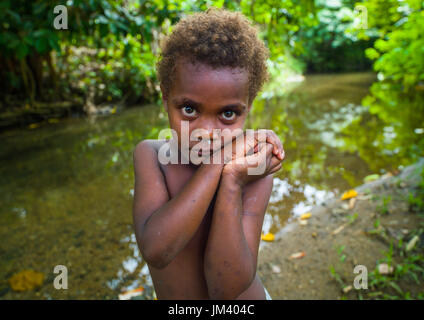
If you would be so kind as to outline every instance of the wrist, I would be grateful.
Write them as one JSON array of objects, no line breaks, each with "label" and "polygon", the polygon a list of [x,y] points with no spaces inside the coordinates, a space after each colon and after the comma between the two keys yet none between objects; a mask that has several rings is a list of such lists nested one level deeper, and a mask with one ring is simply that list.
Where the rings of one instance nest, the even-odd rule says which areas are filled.
[{"label": "wrist", "polygon": [[232,185],[236,185],[242,188],[245,184],[245,182],[241,175],[239,174],[234,170],[226,170],[227,166],[224,166],[222,173],[222,179],[224,183],[227,183]]}]

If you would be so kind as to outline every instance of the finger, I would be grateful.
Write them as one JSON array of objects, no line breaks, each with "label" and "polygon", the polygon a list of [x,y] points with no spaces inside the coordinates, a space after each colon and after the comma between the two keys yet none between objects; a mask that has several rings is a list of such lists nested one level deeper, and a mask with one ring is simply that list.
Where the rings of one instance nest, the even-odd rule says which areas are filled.
[{"label": "finger", "polygon": [[282,164],[280,161],[279,165],[278,165],[272,169],[269,173],[270,174],[272,174],[278,171],[282,168]]},{"label": "finger", "polygon": [[285,158],[285,150],[283,149],[280,156],[280,160],[283,161]]},{"label": "finger", "polygon": [[271,170],[277,166],[281,164],[281,162],[278,157],[274,156],[271,159],[271,160],[268,167],[269,169],[270,170]]},{"label": "finger", "polygon": [[268,167],[270,162],[272,151],[273,146],[271,144],[263,142],[258,143],[258,152],[253,154],[246,157],[252,165],[262,161],[266,161],[265,162],[266,167]]},{"label": "finger", "polygon": [[266,153],[267,157],[270,156],[273,151],[274,147],[272,144],[268,143],[266,143]]},{"label": "finger", "polygon": [[270,130],[268,130],[267,133],[267,142],[271,143],[275,146],[274,147],[273,153],[277,156],[279,156],[280,155],[283,148],[282,144],[279,138],[275,133],[274,131]]}]

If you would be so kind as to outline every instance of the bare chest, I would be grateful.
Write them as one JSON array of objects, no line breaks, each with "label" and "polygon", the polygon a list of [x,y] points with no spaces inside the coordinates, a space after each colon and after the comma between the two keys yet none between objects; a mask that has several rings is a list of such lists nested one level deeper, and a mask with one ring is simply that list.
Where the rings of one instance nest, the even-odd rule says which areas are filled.
[{"label": "bare chest", "polygon": [[[161,165],[161,169],[164,175],[168,191],[171,198],[175,197],[184,187],[188,183],[195,173],[196,169],[192,167],[181,165],[176,165],[171,164],[167,165]],[[205,249],[203,248],[206,243],[210,226],[215,198],[213,198],[197,231],[190,242],[185,249],[198,249],[194,251]]]}]

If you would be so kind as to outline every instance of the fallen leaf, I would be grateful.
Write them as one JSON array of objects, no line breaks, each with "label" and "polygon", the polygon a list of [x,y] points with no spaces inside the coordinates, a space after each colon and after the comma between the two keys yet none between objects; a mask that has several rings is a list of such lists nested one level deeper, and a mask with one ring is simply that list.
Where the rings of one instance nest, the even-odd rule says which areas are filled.
[{"label": "fallen leaf", "polygon": [[119,294],[119,300],[129,300],[133,297],[140,296],[144,290],[144,288],[142,287],[137,288],[132,290],[130,290],[121,294]]},{"label": "fallen leaf", "polygon": [[343,291],[345,293],[347,293],[352,290],[352,286],[350,285],[345,287],[344,286]]},{"label": "fallen leaf", "polygon": [[301,220],[305,220],[310,218],[311,217],[311,213],[309,211],[308,213],[302,214],[300,217]]},{"label": "fallen leaf", "polygon": [[31,270],[25,270],[13,275],[9,280],[9,283],[13,291],[27,291],[32,290],[37,287],[42,285],[44,278],[44,274],[42,273]]},{"label": "fallen leaf", "polygon": [[273,265],[272,268],[272,272],[275,273],[280,273],[281,272],[281,268],[279,266],[275,265]]},{"label": "fallen leaf", "polygon": [[332,235],[335,235],[342,231],[346,226],[347,225],[342,225],[336,229],[332,232]]},{"label": "fallen leaf", "polygon": [[406,251],[408,251],[412,250],[415,246],[417,242],[419,239],[418,235],[415,235],[408,243],[406,247]]},{"label": "fallen leaf", "polygon": [[351,189],[353,190],[350,190],[346,192],[342,195],[341,200],[345,200],[356,197],[358,194],[355,190]]},{"label": "fallen leaf", "polygon": [[311,235],[313,236],[311,237],[317,237],[317,233],[315,232],[314,231]]},{"label": "fallen leaf", "polygon": [[290,258],[291,259],[298,259],[304,257],[306,255],[305,252],[301,251],[303,252],[298,252],[291,255]]},{"label": "fallen leaf", "polygon": [[387,275],[393,273],[394,268],[391,265],[389,268],[388,264],[384,263],[383,264],[379,264],[378,266],[378,270],[381,275]]},{"label": "fallen leaf", "polygon": [[265,241],[269,241],[270,242],[275,240],[275,238],[274,234],[270,233],[268,233],[264,235],[264,234],[261,235],[261,239]]},{"label": "fallen leaf", "polygon": [[351,198],[349,201],[349,208],[350,210],[354,208],[356,202],[356,198]]}]

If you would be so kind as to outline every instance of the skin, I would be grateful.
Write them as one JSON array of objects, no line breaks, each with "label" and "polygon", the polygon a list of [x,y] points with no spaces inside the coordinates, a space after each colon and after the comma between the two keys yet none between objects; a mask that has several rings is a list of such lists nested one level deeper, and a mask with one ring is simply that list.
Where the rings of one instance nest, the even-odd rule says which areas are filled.
[{"label": "skin", "polygon": [[[168,141],[148,140],[140,142],[134,150],[135,181],[133,215],[136,239],[143,257],[148,265],[158,299],[265,299],[264,287],[256,274],[257,258],[263,219],[272,189],[273,173],[280,169],[284,154],[281,143],[273,131],[267,131],[267,143],[246,143],[246,152],[241,156],[246,159],[247,148],[257,153],[265,154],[266,170],[262,176],[247,175],[248,163],[236,164],[234,160],[228,163],[214,164],[161,164],[158,160],[158,149]],[[204,134],[211,138],[213,129],[242,129],[251,105],[248,100],[248,74],[243,70],[225,68],[215,69],[199,63],[193,64],[181,59],[176,68],[176,75],[171,91],[163,96],[164,107],[168,114],[170,126],[180,136],[182,119],[190,122],[190,133],[198,127],[206,130]],[[191,149],[198,142],[190,142]],[[237,110],[236,116],[229,110]]]}]

